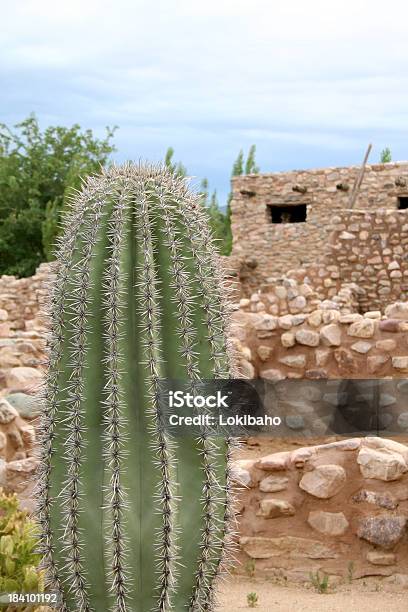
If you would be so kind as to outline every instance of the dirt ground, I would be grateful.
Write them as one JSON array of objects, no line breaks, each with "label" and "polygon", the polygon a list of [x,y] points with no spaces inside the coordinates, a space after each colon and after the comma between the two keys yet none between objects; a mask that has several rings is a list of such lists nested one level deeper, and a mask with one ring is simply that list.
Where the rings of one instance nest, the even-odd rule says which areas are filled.
[{"label": "dirt ground", "polygon": [[[342,586],[337,587],[335,591],[325,594],[320,594],[311,589],[299,586],[284,586],[271,582],[245,578],[230,578],[219,588],[219,603],[218,612],[237,612],[241,610],[255,610],[259,612],[346,612],[365,612],[408,612],[408,591],[402,592],[387,592],[372,584],[361,584]],[[258,602],[255,608],[249,608],[246,597],[250,593],[256,593],[258,597]]]}]

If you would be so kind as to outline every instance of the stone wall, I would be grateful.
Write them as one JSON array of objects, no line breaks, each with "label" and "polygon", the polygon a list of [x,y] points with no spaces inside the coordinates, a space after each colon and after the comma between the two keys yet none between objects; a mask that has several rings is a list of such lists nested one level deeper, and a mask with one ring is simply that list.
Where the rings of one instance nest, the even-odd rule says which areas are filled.
[{"label": "stone wall", "polygon": [[358,313],[342,314],[338,308],[317,309],[309,313],[288,314],[277,316],[262,312],[247,312],[241,309],[234,312],[232,334],[234,343],[240,356],[241,371],[245,376],[281,380],[285,378],[308,379],[339,378],[408,378],[408,301],[389,305],[383,314],[379,311],[368,312],[363,315]]},{"label": "stone wall", "polygon": [[230,276],[234,273],[236,278],[240,278],[244,293],[248,296],[258,294],[260,300],[263,293],[270,305],[275,304],[270,311],[274,314],[284,314],[285,307],[287,312],[299,312],[312,306],[325,299],[340,301],[345,289],[352,290],[355,298],[354,308],[363,312],[384,307],[394,300],[406,300],[408,296],[408,257],[406,253],[408,245],[408,210],[398,211],[384,209],[373,212],[345,210],[332,218],[332,230],[320,260],[301,268],[289,270],[285,275],[268,277],[256,285],[259,280],[258,276],[244,276],[238,271],[237,260],[233,258],[234,266],[225,264]]},{"label": "stone wall", "polygon": [[34,327],[42,327],[42,323],[38,319],[41,307],[47,295],[47,285],[50,278],[51,268],[50,264],[41,264],[38,268],[34,276],[26,278],[18,278],[6,275],[0,276],[0,337],[6,337],[10,331],[23,330],[27,331]]},{"label": "stone wall", "polygon": [[329,271],[337,266],[339,274],[338,283],[350,282],[355,283],[362,289],[359,302],[361,310],[380,309],[394,300],[408,300],[408,210],[396,211],[383,209],[373,213],[360,210],[343,212],[333,218],[333,228],[324,258],[324,263]]},{"label": "stone wall", "polygon": [[392,585],[404,579],[408,581],[408,549],[407,542],[408,500],[408,447],[397,442],[373,437],[351,439],[285,452],[274,453],[257,460],[248,459],[236,461],[233,469],[236,480],[241,487],[237,509],[239,529],[240,565],[237,571],[311,584],[310,573],[328,574],[330,585],[370,576],[383,577],[384,585]]},{"label": "stone wall", "polygon": [[[327,241],[333,225],[333,217],[349,207],[350,192],[359,169],[355,167],[331,168],[237,177],[233,179],[232,220],[233,246],[232,254],[240,263],[241,281],[253,289],[259,286],[271,276],[286,274],[288,270],[315,262],[324,255]],[[355,208],[370,212],[381,209],[397,210],[401,198],[408,198],[408,162],[368,165]],[[272,223],[271,210],[283,205],[288,209],[305,204],[307,213],[306,222],[290,222]]]}]

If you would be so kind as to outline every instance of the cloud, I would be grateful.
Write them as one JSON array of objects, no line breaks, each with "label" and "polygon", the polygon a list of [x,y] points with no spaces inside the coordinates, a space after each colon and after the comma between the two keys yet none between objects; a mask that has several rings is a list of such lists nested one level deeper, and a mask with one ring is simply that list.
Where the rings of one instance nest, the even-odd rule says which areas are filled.
[{"label": "cloud", "polygon": [[375,0],[335,0],[331,3],[315,0],[281,3],[262,0],[209,0],[200,3],[189,0],[118,0],[114,3],[98,0],[75,0],[57,5],[49,0],[22,0],[5,6],[4,22],[7,26],[0,42],[0,82],[1,86],[0,111],[2,121],[13,122],[35,110],[43,123],[79,123],[100,132],[107,123],[121,126],[117,136],[121,159],[143,156],[159,159],[169,144],[193,173],[207,177],[225,195],[231,166],[240,148],[257,142],[261,169],[268,170],[352,163],[359,160],[369,139],[374,141],[377,151],[388,144],[396,157],[405,157],[408,119],[408,38],[406,34],[408,11],[405,1],[395,0],[389,4]]}]

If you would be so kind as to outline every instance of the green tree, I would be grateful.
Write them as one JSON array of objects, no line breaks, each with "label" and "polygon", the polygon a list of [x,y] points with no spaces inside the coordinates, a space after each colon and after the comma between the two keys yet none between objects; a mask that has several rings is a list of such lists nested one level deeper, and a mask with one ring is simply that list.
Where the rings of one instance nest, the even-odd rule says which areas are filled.
[{"label": "green tree", "polygon": [[243,174],[244,168],[244,157],[243,150],[240,150],[238,156],[233,165],[232,174],[232,176],[238,176]]},{"label": "green tree", "polygon": [[[222,255],[229,254],[231,246],[230,233],[230,225],[226,214],[220,208],[216,191],[215,189],[210,196],[209,189],[209,183],[207,178],[203,178],[200,186],[201,202],[206,209],[209,216],[209,221],[212,232],[217,241],[219,250]],[[164,161],[166,166],[180,176],[187,176],[187,169],[182,163],[173,161],[174,149],[170,146],[166,152]]]},{"label": "green tree", "polygon": [[255,174],[259,173],[259,168],[256,164],[255,160],[256,150],[256,145],[251,145],[245,166],[245,174]]},{"label": "green tree", "polygon": [[105,137],[101,139],[96,138],[91,130],[82,130],[77,123],[71,127],[51,126],[42,131],[36,118],[34,114],[12,128],[0,123],[0,273],[13,274],[24,276],[31,275],[42,261],[52,259],[53,246],[59,231],[61,215],[69,197],[80,185],[83,177],[96,172],[107,163],[110,155],[115,149],[111,142],[116,128],[107,128]]},{"label": "green tree", "polygon": [[174,149],[172,147],[168,147],[165,156],[165,164],[171,171],[175,173],[179,176],[187,176],[187,170],[185,166],[180,162],[173,162]]},{"label": "green tree", "polygon": [[392,161],[392,153],[390,148],[389,147],[385,147],[381,152],[380,159],[380,163],[388,163]]},{"label": "green tree", "polygon": [[[256,145],[251,145],[246,161],[244,166],[244,154],[242,148],[240,151],[232,167],[231,177],[244,175],[245,174],[254,174],[259,173],[260,169],[255,160],[256,150]],[[233,195],[231,191],[228,197],[225,218],[225,237],[223,245],[223,254],[228,255],[231,253],[232,247],[231,212],[231,203]]]}]

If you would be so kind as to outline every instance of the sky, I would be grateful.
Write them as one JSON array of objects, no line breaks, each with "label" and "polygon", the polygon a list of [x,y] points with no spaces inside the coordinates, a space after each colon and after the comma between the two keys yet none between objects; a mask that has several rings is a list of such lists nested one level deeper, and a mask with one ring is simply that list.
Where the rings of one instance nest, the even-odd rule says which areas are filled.
[{"label": "sky", "polygon": [[0,0],[2,17],[0,32],[0,122],[14,124],[34,111],[42,126],[79,124],[102,137],[105,125],[120,127],[115,135],[116,161],[146,159],[155,161],[162,159],[168,146],[175,148],[175,159],[182,161],[196,182],[206,176],[223,203],[227,195],[232,164],[241,148],[246,152],[251,144],[257,145],[257,160],[262,172],[360,163],[369,142],[374,145],[370,161],[378,161],[382,148],[390,146],[394,160],[408,159],[408,3],[404,0],[278,0],[109,0],[71,0],[59,3],[54,0]]}]

